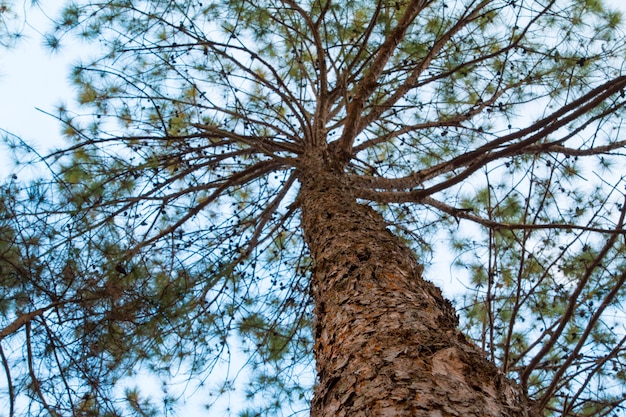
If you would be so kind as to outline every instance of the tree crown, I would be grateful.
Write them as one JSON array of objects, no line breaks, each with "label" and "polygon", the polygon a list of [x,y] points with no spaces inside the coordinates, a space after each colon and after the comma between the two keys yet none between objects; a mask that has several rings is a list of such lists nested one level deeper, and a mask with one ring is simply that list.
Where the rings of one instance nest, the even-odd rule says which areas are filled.
[{"label": "tree crown", "polygon": [[[56,181],[21,192],[27,203],[19,206],[9,185],[4,204],[7,249],[2,260],[14,278],[6,291],[7,317],[29,317],[23,336],[29,343],[27,372],[36,387],[34,396],[47,411],[77,408],[73,398],[85,394],[89,410],[120,412],[110,388],[127,371],[144,362],[159,371],[178,366],[202,380],[238,347],[249,356],[249,400],[263,390],[275,390],[277,401],[259,406],[275,412],[287,403],[306,400],[311,382],[306,366],[311,360],[311,316],[308,285],[310,262],[299,227],[298,178],[312,168],[332,172],[351,189],[355,197],[379,210],[392,227],[427,264],[434,244],[448,233],[458,268],[466,271],[473,290],[460,301],[468,331],[502,370],[516,376],[548,413],[590,415],[620,404],[618,389],[595,390],[594,384],[624,382],[624,333],[617,319],[623,313],[624,179],[616,170],[623,160],[625,141],[620,137],[626,81],[622,68],[624,46],[620,15],[596,1],[342,1],[120,1],[106,3],[70,2],[63,10],[48,43],[57,48],[66,36],[78,36],[95,45],[96,59],[77,64],[72,74],[83,113],[62,107],[57,110],[71,144],[46,159],[55,162]],[[124,394],[129,408],[139,414],[150,408],[132,388]],[[35,358],[64,372],[36,374]],[[25,233],[25,221],[36,218],[37,233]],[[25,252],[32,240],[37,238],[42,252]],[[35,289],[42,276],[55,286]],[[233,387],[229,374],[220,392]],[[21,296],[28,308],[17,307]]]}]

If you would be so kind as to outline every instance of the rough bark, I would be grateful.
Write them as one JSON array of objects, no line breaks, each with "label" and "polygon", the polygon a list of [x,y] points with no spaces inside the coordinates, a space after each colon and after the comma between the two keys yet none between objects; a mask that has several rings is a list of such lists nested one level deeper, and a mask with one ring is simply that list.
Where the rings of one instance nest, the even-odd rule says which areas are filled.
[{"label": "rough bark", "polygon": [[458,318],[451,304],[434,285],[422,278],[422,268],[409,248],[388,230],[382,216],[369,207],[358,203],[349,186],[342,183],[341,176],[313,167],[302,172],[300,176],[301,187],[302,225],[314,262],[312,292],[315,302],[315,350],[318,380],[310,414],[315,417],[368,416],[482,416],[534,416],[531,405],[518,385],[507,379],[484,356],[480,349],[467,341],[457,328]]}]

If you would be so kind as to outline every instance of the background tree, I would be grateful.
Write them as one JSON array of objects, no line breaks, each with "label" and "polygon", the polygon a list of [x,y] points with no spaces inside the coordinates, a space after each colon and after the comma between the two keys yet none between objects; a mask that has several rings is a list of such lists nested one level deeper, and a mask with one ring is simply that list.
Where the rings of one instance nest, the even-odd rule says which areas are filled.
[{"label": "background tree", "polygon": [[15,10],[15,6],[12,1],[6,1],[4,0],[0,2],[0,47],[5,48],[12,46],[17,38],[19,38],[19,31],[17,23],[19,15]]},{"label": "background tree", "polygon": [[[48,190],[18,206],[4,203],[6,265],[34,264],[31,276],[47,280],[46,292],[9,290],[27,294],[26,309],[13,302],[6,307],[3,346],[15,346],[26,339],[26,350],[12,353],[25,362],[4,360],[7,380],[17,380],[9,394],[13,405],[21,395],[30,396],[29,412],[147,413],[156,405],[142,402],[136,389],[120,395],[123,374],[139,369],[188,374],[202,388],[217,364],[237,349],[248,355],[242,376],[251,408],[243,413],[296,413],[309,400],[311,363],[314,349],[318,381],[311,408],[314,415],[355,415],[364,409],[408,415],[435,410],[452,415],[609,415],[623,410],[625,369],[624,330],[624,196],[622,120],[626,79],[622,72],[624,49],[620,14],[606,9],[600,1],[502,1],[252,2],[224,1],[71,3],[64,10],[48,43],[55,47],[73,33],[98,46],[97,58],[77,65],[72,75],[85,114],[58,109],[71,145],[51,155],[57,177]],[[421,275],[438,279],[441,273],[427,268],[445,234],[457,254],[454,265],[467,273],[469,289],[457,304],[469,342],[458,331],[454,309]],[[23,221],[41,224],[36,257],[23,252],[30,242]],[[24,271],[15,270],[9,289],[34,280]],[[230,373],[215,394],[223,394],[235,386]],[[55,367],[34,366],[35,361],[54,361]],[[165,411],[174,398],[163,396]]]}]

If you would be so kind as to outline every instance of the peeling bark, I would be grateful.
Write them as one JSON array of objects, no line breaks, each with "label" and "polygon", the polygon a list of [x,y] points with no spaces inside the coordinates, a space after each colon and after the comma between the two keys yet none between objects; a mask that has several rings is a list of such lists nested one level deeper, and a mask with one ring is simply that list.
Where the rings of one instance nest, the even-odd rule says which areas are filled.
[{"label": "peeling bark", "polygon": [[444,298],[437,287],[422,278],[422,268],[409,248],[388,230],[383,217],[368,206],[358,204],[349,186],[342,183],[340,175],[333,175],[324,169],[302,170],[300,177],[301,186],[302,224],[314,262],[312,292],[315,302],[315,351],[318,379],[310,414],[315,417],[368,416],[482,416],[535,416],[530,403],[518,385],[509,380],[487,359],[479,348],[468,342],[458,329],[458,318],[450,302]]}]

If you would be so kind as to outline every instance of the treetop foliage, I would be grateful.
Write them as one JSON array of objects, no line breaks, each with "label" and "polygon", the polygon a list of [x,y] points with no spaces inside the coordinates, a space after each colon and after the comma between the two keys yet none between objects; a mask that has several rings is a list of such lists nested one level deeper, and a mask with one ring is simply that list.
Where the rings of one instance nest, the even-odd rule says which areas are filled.
[{"label": "treetop foliage", "polygon": [[[312,383],[312,319],[308,285],[311,262],[299,226],[298,178],[315,162],[347,183],[359,200],[376,208],[426,265],[426,277],[441,275],[427,267],[444,239],[455,253],[455,274],[465,276],[469,289],[456,301],[468,333],[500,368],[521,383],[549,415],[598,416],[623,409],[626,360],[624,317],[625,192],[623,123],[626,80],[622,15],[597,1],[433,0],[324,1],[166,0],[141,1],[68,2],[46,42],[59,50],[68,36],[84,39],[92,53],[71,72],[81,110],[60,106],[57,113],[69,146],[46,157],[54,178],[26,183],[9,180],[0,199],[0,264],[2,268],[2,358],[12,416],[22,406],[32,415],[64,415],[80,409],[86,415],[107,415],[168,413],[180,395],[168,375],[187,375],[188,391],[211,391],[216,397],[243,388],[251,409],[240,413],[296,414],[305,410]],[[125,378],[143,368],[164,378],[160,402],[150,401]],[[276,401],[263,401],[260,392],[271,392]],[[229,368],[243,354],[245,364]]]}]

